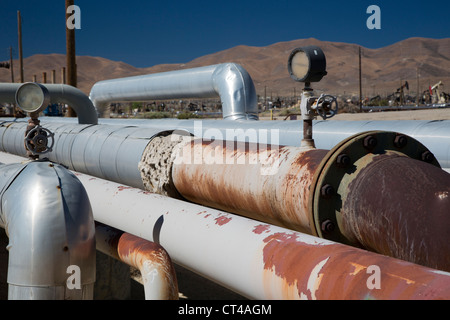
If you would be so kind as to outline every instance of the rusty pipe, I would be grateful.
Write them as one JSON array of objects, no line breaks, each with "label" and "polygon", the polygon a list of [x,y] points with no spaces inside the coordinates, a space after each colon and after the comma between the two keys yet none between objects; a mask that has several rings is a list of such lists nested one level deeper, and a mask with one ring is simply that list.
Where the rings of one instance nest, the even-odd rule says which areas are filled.
[{"label": "rusty pipe", "polygon": [[373,156],[360,172],[345,184],[341,184],[342,188],[348,188],[348,193],[343,190],[339,192],[342,196],[341,220],[342,224],[341,228],[347,239],[351,239],[353,244],[384,254],[431,267],[436,269],[449,270],[450,262],[450,243],[449,239],[450,229],[449,217],[450,209],[450,175],[445,173],[441,170],[422,161],[416,160],[391,152]]},{"label": "rusty pipe", "polygon": [[158,244],[141,238],[97,222],[96,225],[96,231],[97,249],[106,254],[112,257],[138,269],[142,275],[145,297],[146,300],[178,300],[178,285],[175,270],[171,258],[165,249]]},{"label": "rusty pipe", "polygon": [[172,170],[173,183],[178,191],[184,198],[196,203],[217,208],[299,231],[311,234],[311,229],[308,212],[309,186],[312,182],[315,170],[328,151],[316,149],[302,149],[294,147],[280,146],[264,146],[247,143],[239,143],[234,147],[232,142],[220,141],[207,142],[198,140],[194,140],[184,146],[174,163]]}]

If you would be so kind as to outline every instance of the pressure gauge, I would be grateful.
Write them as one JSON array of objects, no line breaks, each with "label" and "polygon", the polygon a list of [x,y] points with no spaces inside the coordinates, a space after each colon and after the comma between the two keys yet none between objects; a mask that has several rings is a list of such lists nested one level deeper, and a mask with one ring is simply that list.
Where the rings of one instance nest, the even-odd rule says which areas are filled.
[{"label": "pressure gauge", "polygon": [[307,46],[294,49],[291,53],[288,60],[288,70],[290,75],[293,80],[300,82],[317,82],[321,80],[323,76],[327,75],[326,66],[326,60],[325,56],[323,52],[319,47],[315,46]]},{"label": "pressure gauge", "polygon": [[30,82],[22,85],[17,89],[15,97],[16,98],[16,102],[20,109],[26,112],[31,113],[43,111],[50,103],[50,96],[48,91],[46,87],[40,84]]}]

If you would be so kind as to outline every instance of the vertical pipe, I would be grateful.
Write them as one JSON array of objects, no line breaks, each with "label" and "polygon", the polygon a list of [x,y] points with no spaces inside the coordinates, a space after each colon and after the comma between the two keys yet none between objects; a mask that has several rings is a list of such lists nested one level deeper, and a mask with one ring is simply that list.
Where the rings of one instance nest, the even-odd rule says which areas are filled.
[{"label": "vertical pipe", "polygon": [[121,231],[100,223],[96,223],[96,229],[97,249],[104,253],[129,265],[139,269],[143,280],[144,291],[146,300],[178,300],[178,287],[175,270],[171,260],[167,252],[158,244]]},{"label": "vertical pipe", "polygon": [[65,67],[61,67],[61,84],[66,84],[66,69]]}]

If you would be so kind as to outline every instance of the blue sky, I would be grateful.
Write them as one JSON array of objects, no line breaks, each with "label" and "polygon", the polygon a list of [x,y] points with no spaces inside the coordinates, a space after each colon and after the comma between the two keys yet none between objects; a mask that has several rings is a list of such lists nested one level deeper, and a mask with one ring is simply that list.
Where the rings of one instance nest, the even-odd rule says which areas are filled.
[{"label": "blue sky", "polygon": [[[320,40],[354,43],[370,48],[383,47],[411,37],[450,38],[450,0],[422,1],[387,1],[383,0],[357,1],[310,1],[294,0],[188,1],[172,0],[162,1],[112,0],[106,1],[74,0],[81,10],[81,29],[76,31],[76,55],[99,56],[113,60],[126,62],[137,67],[147,67],[164,63],[184,63],[201,56],[230,48],[238,45],[265,46],[278,42],[314,37]],[[17,10],[21,11],[22,21],[24,57],[40,53],[65,53],[65,0],[0,0],[0,61],[9,59],[8,47],[13,46],[17,53]],[[370,15],[365,10],[373,4],[381,8],[381,30],[369,30],[365,24]]]}]

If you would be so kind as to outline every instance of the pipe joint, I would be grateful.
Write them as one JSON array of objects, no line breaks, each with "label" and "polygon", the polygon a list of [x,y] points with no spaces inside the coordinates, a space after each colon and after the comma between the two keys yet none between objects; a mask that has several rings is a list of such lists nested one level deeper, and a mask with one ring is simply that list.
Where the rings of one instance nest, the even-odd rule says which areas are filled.
[{"label": "pipe joint", "polygon": [[[450,189],[450,176],[443,173],[435,157],[423,157],[431,152],[422,144],[413,138],[393,132],[379,131],[370,131],[357,134],[344,140],[333,148],[323,159],[315,172],[309,200],[309,219],[313,235],[334,241],[348,244],[446,271],[450,270],[450,262],[446,256],[434,251],[433,247],[440,247],[436,240],[441,238],[440,243],[447,243],[448,221],[435,221],[436,217],[443,217],[449,208],[443,202],[435,199],[435,194]],[[417,181],[423,182],[426,187],[417,186]],[[435,235],[436,231],[443,229],[440,236]],[[334,228],[323,228],[333,223]],[[420,230],[425,224],[429,230]],[[418,224],[417,220],[427,220]],[[418,180],[416,176],[424,176]],[[423,215],[429,211],[431,215]],[[326,192],[333,189],[336,192]]]}]

